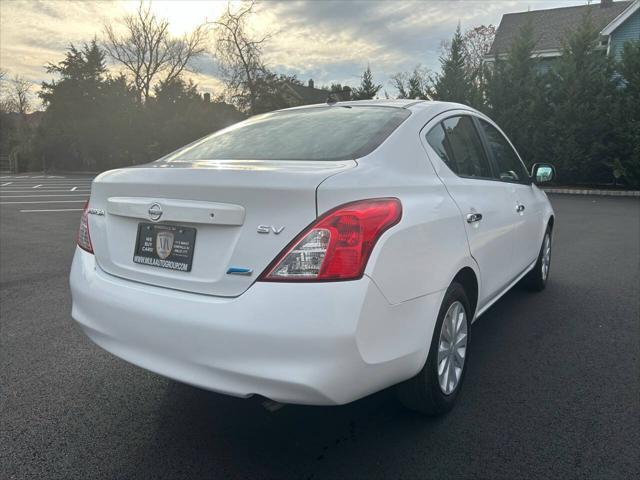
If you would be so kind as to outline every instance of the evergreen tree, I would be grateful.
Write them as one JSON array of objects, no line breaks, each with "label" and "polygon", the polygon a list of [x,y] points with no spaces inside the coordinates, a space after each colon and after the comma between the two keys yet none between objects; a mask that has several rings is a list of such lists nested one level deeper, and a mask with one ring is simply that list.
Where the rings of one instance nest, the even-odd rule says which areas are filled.
[{"label": "evergreen tree", "polygon": [[[629,41],[624,44],[620,62],[617,67],[618,72],[623,76],[625,91],[628,96],[636,107],[640,105],[640,40],[635,41]],[[635,111],[640,115],[640,107]]]},{"label": "evergreen tree", "polygon": [[192,80],[186,81],[179,77],[170,80],[161,82],[154,87],[154,94],[144,106],[144,114],[145,122],[148,126],[146,138],[147,151],[151,158],[157,158],[216,130],[223,128],[244,118],[234,107],[225,103],[218,101],[211,102],[204,99],[198,91],[197,85]]},{"label": "evergreen tree", "polygon": [[463,35],[461,33],[460,25],[458,25],[450,45],[444,54],[440,57],[441,73],[437,75],[434,87],[434,99],[462,103],[464,104],[469,103],[472,89],[471,79],[468,71],[466,67],[466,62]]},{"label": "evergreen tree", "polygon": [[380,84],[374,84],[373,77],[371,71],[370,66],[367,66],[367,68],[364,72],[361,81],[360,87],[354,88],[353,91],[353,100],[360,100],[373,99],[378,93],[383,86]]},{"label": "evergreen tree", "polygon": [[426,100],[431,98],[431,90],[429,86],[429,71],[418,66],[414,70],[408,80],[408,98]]},{"label": "evergreen tree", "polygon": [[38,141],[45,156],[45,163],[48,168],[66,169],[101,170],[119,162],[121,157],[130,153],[117,148],[124,143],[135,144],[135,127],[141,123],[135,122],[135,97],[123,78],[112,78],[107,75],[104,54],[95,40],[79,49],[71,45],[62,62],[47,65],[47,72],[58,75],[61,79],[43,83],[40,97],[47,109],[39,129]]},{"label": "evergreen tree", "polygon": [[518,33],[505,59],[496,58],[493,66],[486,71],[486,82],[484,94],[486,105],[480,108],[503,128],[525,162],[529,166],[536,162],[551,161],[548,155],[549,135],[549,108],[546,96],[548,92],[548,79],[539,72],[538,60],[531,57],[535,44],[531,25],[525,25]]},{"label": "evergreen tree", "polygon": [[622,78],[622,85],[619,91],[620,97],[619,108],[615,114],[617,135],[620,140],[618,144],[620,148],[618,158],[611,163],[611,167],[619,169],[619,176],[628,182],[631,186],[640,187],[640,41],[629,42],[624,45],[620,61],[616,69]]},{"label": "evergreen tree", "polygon": [[71,45],[62,62],[48,65],[47,71],[58,76],[57,80],[43,83],[40,95],[46,110],[38,130],[37,144],[45,160],[46,167],[61,170],[101,171],[106,169],[150,161],[200,137],[243,118],[235,108],[221,102],[206,102],[197,91],[197,86],[178,77],[157,85],[147,102],[140,102],[137,90],[122,75],[113,77],[106,70],[103,52],[94,40],[80,49]]},{"label": "evergreen tree", "polygon": [[550,151],[559,169],[560,176],[564,175],[567,180],[577,183],[605,183],[612,180],[612,170],[620,153],[619,149],[620,139],[616,133],[615,124],[618,120],[615,112],[620,93],[618,87],[611,60],[602,50],[597,48],[599,39],[599,29],[594,25],[590,16],[586,15],[580,25],[565,39],[562,56],[558,61],[558,67],[552,70],[551,81],[551,100],[553,128],[550,135]]}]

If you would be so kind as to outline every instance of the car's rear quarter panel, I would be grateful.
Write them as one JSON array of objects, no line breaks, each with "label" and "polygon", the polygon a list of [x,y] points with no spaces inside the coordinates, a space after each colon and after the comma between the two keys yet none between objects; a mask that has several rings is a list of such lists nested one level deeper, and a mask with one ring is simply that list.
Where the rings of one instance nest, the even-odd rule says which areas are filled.
[{"label": "car's rear quarter panel", "polygon": [[372,154],[358,160],[358,167],[330,177],[319,186],[317,193],[318,211],[321,213],[343,203],[364,198],[397,197],[402,201],[402,220],[379,239],[368,263],[365,274],[371,277],[391,304],[397,304],[446,289],[457,272],[466,265],[477,270],[470,256],[464,227],[460,213],[441,181],[435,174],[419,142],[419,121],[414,121],[398,130]]}]

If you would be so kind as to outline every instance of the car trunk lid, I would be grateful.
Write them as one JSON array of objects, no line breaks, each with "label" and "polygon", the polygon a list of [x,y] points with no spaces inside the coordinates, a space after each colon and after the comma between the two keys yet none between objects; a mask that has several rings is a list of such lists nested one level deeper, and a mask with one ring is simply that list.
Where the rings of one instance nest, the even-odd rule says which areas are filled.
[{"label": "car trunk lid", "polygon": [[[232,297],[243,293],[281,250],[305,227],[316,218],[316,188],[325,178],[357,165],[354,161],[233,161],[162,162],[107,172],[96,178],[92,186],[90,232],[97,263],[105,272],[124,278],[152,285],[205,294]],[[150,226],[146,231],[154,238],[150,250],[155,257],[161,243],[156,236],[162,231],[171,231],[172,249],[179,248],[180,238],[194,237],[190,272],[133,262],[137,252],[140,224]]]}]

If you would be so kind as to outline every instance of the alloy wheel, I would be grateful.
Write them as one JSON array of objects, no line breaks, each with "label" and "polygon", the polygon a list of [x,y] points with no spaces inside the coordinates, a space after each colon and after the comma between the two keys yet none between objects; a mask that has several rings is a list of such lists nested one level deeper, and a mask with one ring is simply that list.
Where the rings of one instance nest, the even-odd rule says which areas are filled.
[{"label": "alloy wheel", "polygon": [[463,371],[467,347],[468,337],[468,329],[466,312],[463,304],[459,301],[455,301],[449,307],[445,315],[441,328],[438,348],[437,363],[437,369],[439,384],[442,391],[445,395],[451,394],[459,384]]},{"label": "alloy wheel", "polygon": [[551,254],[551,246],[550,235],[547,233],[545,236],[542,253],[541,266],[541,270],[542,280],[546,281],[548,274],[550,266]]}]

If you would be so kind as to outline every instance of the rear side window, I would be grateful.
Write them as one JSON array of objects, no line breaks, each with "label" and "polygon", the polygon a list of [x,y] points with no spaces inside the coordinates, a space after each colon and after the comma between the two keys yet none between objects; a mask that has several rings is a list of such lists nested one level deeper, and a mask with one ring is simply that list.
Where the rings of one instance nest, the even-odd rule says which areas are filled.
[{"label": "rear side window", "polygon": [[174,162],[200,160],[343,160],[361,157],[373,151],[411,114],[408,109],[394,107],[365,106],[330,106],[278,112],[257,116],[206,137],[164,158],[163,161]]},{"label": "rear side window", "polygon": [[484,120],[480,119],[479,121],[493,155],[498,175],[501,180],[516,182],[521,182],[528,181],[529,177],[522,163],[516,153],[507,140],[495,127]]},{"label": "rear side window", "polygon": [[457,116],[446,119],[439,125],[433,128],[426,136],[427,141],[454,173],[461,176],[468,177],[491,178],[492,173],[477,131],[471,118],[467,116]]},{"label": "rear side window", "polygon": [[447,165],[451,170],[458,174],[457,167],[451,157],[451,154],[449,146],[446,140],[445,132],[441,124],[439,124],[427,133],[426,139],[429,144],[439,156]]}]

